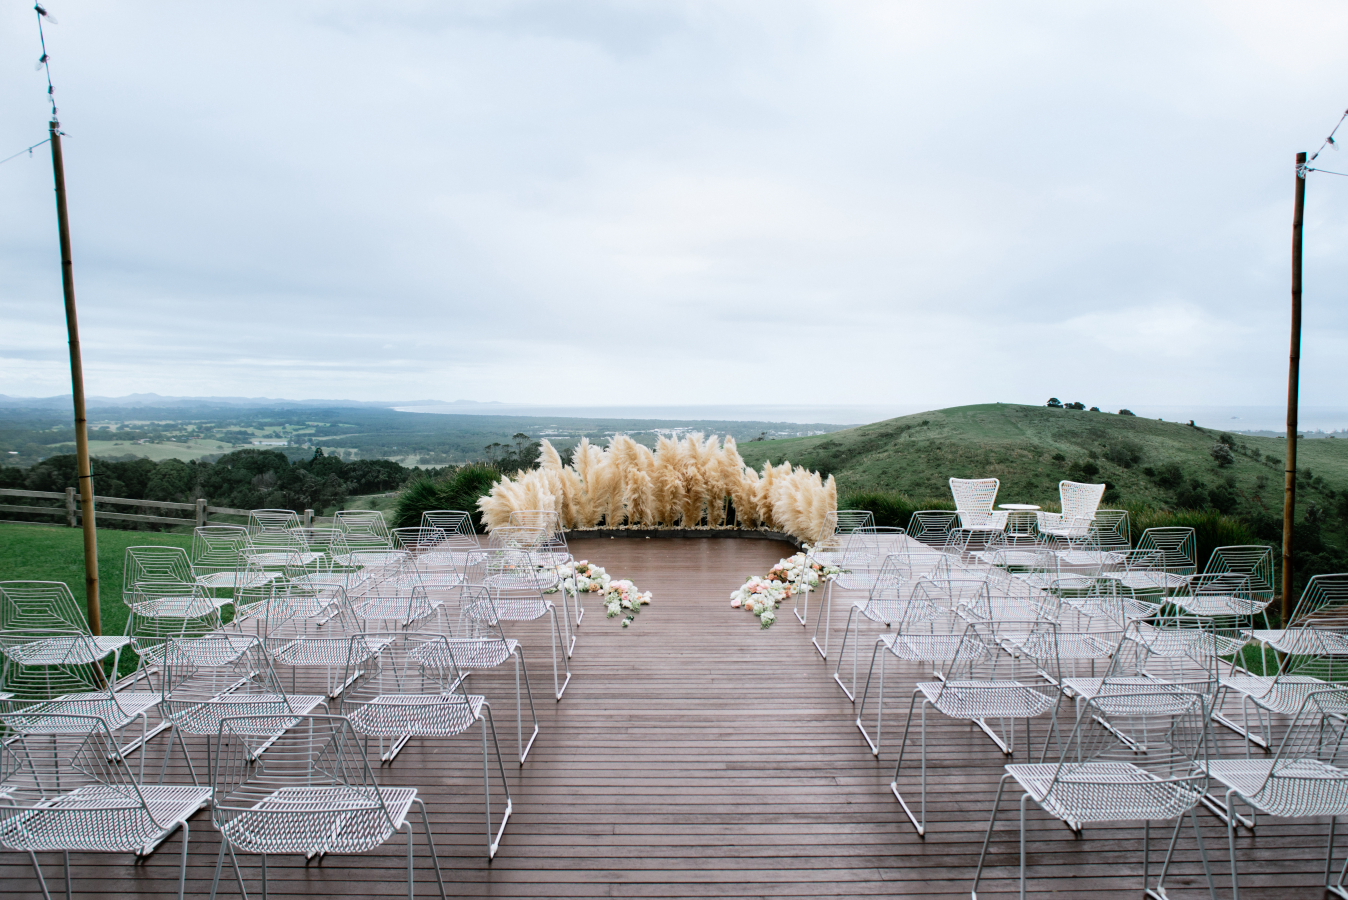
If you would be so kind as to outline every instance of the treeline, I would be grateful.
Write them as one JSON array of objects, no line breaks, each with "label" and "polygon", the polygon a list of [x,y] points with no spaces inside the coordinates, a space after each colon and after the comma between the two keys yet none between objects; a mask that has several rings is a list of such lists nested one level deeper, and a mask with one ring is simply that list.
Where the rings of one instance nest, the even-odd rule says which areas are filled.
[{"label": "treeline", "polygon": [[[415,477],[438,476],[444,471],[411,469],[391,460],[378,459],[346,461],[317,449],[310,458],[292,462],[284,453],[275,450],[243,449],[226,454],[214,462],[138,459],[127,461],[92,459],[95,491],[100,496],[188,503],[204,497],[211,505],[244,509],[277,508],[322,510],[343,505],[349,496],[398,490]],[[62,455],[49,458],[28,468],[0,467],[0,487],[59,492],[78,485],[75,455]]]}]

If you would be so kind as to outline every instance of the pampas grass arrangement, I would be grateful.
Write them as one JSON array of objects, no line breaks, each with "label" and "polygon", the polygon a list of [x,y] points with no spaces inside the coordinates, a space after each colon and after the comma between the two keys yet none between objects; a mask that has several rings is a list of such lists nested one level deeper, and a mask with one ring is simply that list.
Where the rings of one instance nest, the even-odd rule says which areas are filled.
[{"label": "pampas grass arrangement", "polygon": [[679,440],[661,436],[654,451],[624,435],[615,436],[604,449],[583,438],[574,450],[572,466],[564,466],[555,448],[543,439],[538,468],[503,477],[478,504],[488,529],[507,525],[512,511],[548,509],[558,513],[566,529],[598,527],[705,528],[726,527],[732,511],[736,527],[776,530],[813,544],[829,534],[828,513],[837,509],[837,488],[835,480],[785,462],[777,466],[765,463],[760,473],[745,465],[733,439],[690,434]]}]

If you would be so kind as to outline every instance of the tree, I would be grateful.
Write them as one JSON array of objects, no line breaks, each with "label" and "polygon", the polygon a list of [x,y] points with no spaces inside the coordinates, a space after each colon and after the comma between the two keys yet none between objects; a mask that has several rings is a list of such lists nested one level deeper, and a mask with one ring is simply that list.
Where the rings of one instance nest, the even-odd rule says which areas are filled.
[{"label": "tree", "polygon": [[1229,445],[1220,441],[1213,445],[1210,450],[1210,454],[1217,464],[1219,468],[1224,468],[1230,466],[1234,463],[1234,455]]},{"label": "tree", "polygon": [[1125,408],[1118,411],[1118,415],[1125,416],[1136,416],[1131,410]]},{"label": "tree", "polygon": [[1064,408],[1062,403],[1057,397],[1053,397],[1048,400],[1047,405],[1050,408]]}]

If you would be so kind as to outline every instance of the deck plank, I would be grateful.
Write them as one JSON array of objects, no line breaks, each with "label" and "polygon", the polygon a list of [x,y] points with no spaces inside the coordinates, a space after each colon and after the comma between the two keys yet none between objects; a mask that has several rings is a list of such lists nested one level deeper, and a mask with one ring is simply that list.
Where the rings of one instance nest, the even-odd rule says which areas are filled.
[{"label": "deck plank", "polygon": [[[449,891],[452,897],[535,898],[966,897],[1004,760],[981,733],[963,724],[929,719],[933,752],[928,838],[918,838],[887,788],[897,755],[898,719],[889,719],[883,756],[873,758],[853,723],[855,713],[788,609],[768,631],[727,603],[732,589],[792,551],[786,544],[758,540],[609,538],[573,540],[572,551],[655,593],[655,601],[625,630],[591,600],[572,662],[574,678],[562,702],[553,702],[546,634],[539,624],[515,629],[525,643],[543,728],[526,767],[509,764],[514,737],[513,696],[503,675],[474,675],[471,688],[492,698],[516,809],[497,858],[488,865],[483,849],[479,743],[473,734],[452,742],[413,741],[380,775],[387,783],[417,786],[426,800]],[[1140,895],[1142,829],[1128,826],[1092,827],[1081,840],[1030,805],[1029,868],[1033,893],[1108,898]],[[1245,897],[1320,898],[1325,822],[1268,822],[1238,840]],[[272,861],[269,886],[273,897],[405,897],[403,843],[394,842],[377,852],[309,864],[281,857]],[[75,893],[84,897],[163,898],[176,894],[177,837],[142,864],[120,855],[73,855]],[[1017,855],[1014,801],[1004,801],[981,897],[1011,895]],[[207,894],[219,845],[207,813],[193,818],[188,895]],[[1168,886],[1172,897],[1207,895],[1191,830],[1186,833]],[[40,897],[26,855],[0,853],[0,879],[7,899]],[[1202,829],[1224,895],[1229,894],[1225,831],[1206,813]],[[418,824],[417,896],[436,895]],[[50,886],[61,891],[59,856],[43,855]],[[244,858],[250,893],[260,889],[256,859]],[[835,607],[835,642],[850,598],[839,591]],[[237,896],[237,883],[226,873],[221,896]],[[1153,860],[1169,832],[1152,830]]]}]

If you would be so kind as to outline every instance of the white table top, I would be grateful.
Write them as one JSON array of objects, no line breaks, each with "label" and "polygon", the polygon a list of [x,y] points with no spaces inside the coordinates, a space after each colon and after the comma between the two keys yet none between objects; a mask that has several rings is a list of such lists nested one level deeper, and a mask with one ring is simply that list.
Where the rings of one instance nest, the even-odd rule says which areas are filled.
[{"label": "white table top", "polygon": [[1003,504],[999,504],[997,508],[1014,511],[1035,511],[1041,509],[1038,505],[1014,503],[1007,503]]}]

